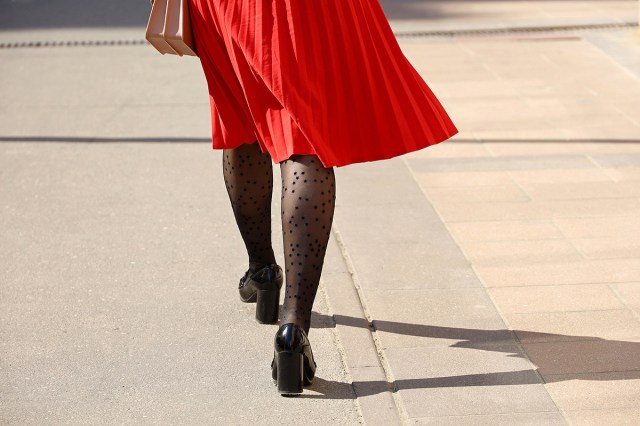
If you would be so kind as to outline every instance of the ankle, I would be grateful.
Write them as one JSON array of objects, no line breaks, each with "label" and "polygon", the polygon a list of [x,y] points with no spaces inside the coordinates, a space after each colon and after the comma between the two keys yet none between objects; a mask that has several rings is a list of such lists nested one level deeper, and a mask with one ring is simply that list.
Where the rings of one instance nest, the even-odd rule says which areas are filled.
[{"label": "ankle", "polygon": [[263,262],[265,261],[255,262],[249,262],[249,270],[250,270],[252,274],[268,266],[275,265],[276,265],[276,263],[274,259],[273,261]]},{"label": "ankle", "polygon": [[280,318],[280,326],[282,326],[286,324],[293,324],[299,328],[303,329],[307,334],[308,332],[308,325],[304,323],[306,322],[304,320],[300,320],[296,318],[289,318],[284,317]]}]

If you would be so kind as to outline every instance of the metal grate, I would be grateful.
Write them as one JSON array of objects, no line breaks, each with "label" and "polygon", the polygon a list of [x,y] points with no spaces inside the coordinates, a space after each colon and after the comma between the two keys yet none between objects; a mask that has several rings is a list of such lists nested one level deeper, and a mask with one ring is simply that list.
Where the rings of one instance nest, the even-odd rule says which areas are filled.
[{"label": "metal grate", "polygon": [[138,40],[85,40],[63,41],[40,41],[18,42],[12,42],[0,43],[0,49],[34,48],[53,47],[82,47],[93,46],[122,46],[141,45],[148,44],[147,40],[140,39]]},{"label": "metal grate", "polygon": [[[634,22],[625,22],[623,23],[593,24],[558,26],[547,26],[477,29],[449,30],[396,32],[394,33],[397,38],[404,39],[454,38],[459,37],[519,35],[574,31],[605,30],[611,29],[634,28],[639,25]],[[143,39],[135,40],[85,40],[63,41],[39,41],[17,42],[0,42],[0,49],[41,48],[59,47],[132,46],[149,44]]]},{"label": "metal grate", "polygon": [[510,35],[520,35],[530,33],[534,34],[560,32],[573,31],[606,30],[612,29],[633,28],[637,27],[639,23],[631,22],[623,23],[593,24],[576,25],[554,26],[519,27],[503,28],[452,30],[420,31],[396,32],[394,33],[397,38],[443,38],[466,37],[495,35],[499,36]]}]

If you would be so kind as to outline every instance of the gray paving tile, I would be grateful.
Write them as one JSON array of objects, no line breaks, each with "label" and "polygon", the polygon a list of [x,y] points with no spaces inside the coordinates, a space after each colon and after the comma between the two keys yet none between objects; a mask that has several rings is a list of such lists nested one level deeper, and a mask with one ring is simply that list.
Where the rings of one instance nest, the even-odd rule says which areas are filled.
[{"label": "gray paving tile", "polygon": [[[468,262],[421,191],[404,163],[398,160],[393,160],[379,166],[366,168],[358,167],[351,168],[343,180],[342,189],[348,204],[337,207],[335,224],[363,287],[368,289],[480,287],[479,283]],[[357,199],[365,194],[380,194],[398,199],[397,204],[363,205],[348,196],[355,193]],[[385,183],[385,188],[380,192],[378,183],[381,173],[392,176],[394,180]],[[409,209],[404,203],[409,198]]]},{"label": "gray paving tile", "polygon": [[[487,386],[541,383],[532,366],[514,342],[500,344],[474,347],[436,346],[413,348],[390,348],[385,351],[386,358],[393,370],[393,377],[396,382],[397,389],[440,388],[463,386]],[[412,382],[419,379],[424,386],[420,386],[418,382]]]},{"label": "gray paving tile", "polygon": [[497,414],[519,412],[556,411],[556,408],[537,375],[526,359],[522,358],[516,346],[505,345],[500,347],[492,346],[485,350],[435,347],[410,349],[392,349],[385,351],[389,363],[392,367],[396,386],[409,417],[448,416],[482,414]]},{"label": "gray paving tile", "polygon": [[[63,423],[175,423],[208,424],[216,420],[227,423],[279,422],[292,401],[277,396],[270,373],[275,327],[255,324],[255,305],[239,303],[236,284],[246,265],[246,255],[232,218],[219,170],[220,156],[201,144],[1,144],[2,158],[14,158],[2,174],[13,183],[0,191],[1,220],[12,232],[0,247],[3,268],[0,290],[0,321],[12,327],[0,327],[1,337],[3,420],[20,424]],[[328,308],[321,294],[316,301],[310,337],[318,364],[318,379],[296,406],[323,423],[359,422],[355,396],[337,348],[333,328],[327,326]],[[238,399],[251,402],[251,410],[238,411]],[[313,398],[327,399],[319,405]]]},{"label": "gray paving tile", "polygon": [[400,255],[394,256],[393,258],[381,256],[372,258],[370,254],[356,252],[351,255],[356,267],[356,271],[363,287],[368,290],[395,289],[455,288],[467,288],[482,287],[481,283],[471,269],[467,260],[449,260],[445,263],[437,262],[441,259],[436,256],[432,258],[424,257],[419,260],[407,258]]},{"label": "gray paving tile", "polygon": [[393,387],[387,382],[384,371],[380,366],[375,367],[358,367],[351,369],[351,376],[353,380],[353,387],[358,399],[358,403],[363,413],[364,420],[366,424],[377,424],[392,425],[401,424],[401,419],[392,395]]},{"label": "gray paving tile", "polygon": [[567,423],[559,412],[537,412],[533,413],[513,413],[507,414],[485,415],[452,416],[440,417],[430,417],[410,419],[410,423],[414,425],[437,425],[446,426],[485,425],[489,424],[499,426],[506,426],[519,425],[523,426],[558,425],[566,425]]},{"label": "gray paving tile", "polygon": [[589,426],[599,426],[604,424],[615,425],[635,425],[640,417],[640,407],[629,407],[627,408],[621,408],[597,410],[590,409],[586,410],[567,411],[565,414],[570,424]]},{"label": "gray paving tile", "polygon": [[385,161],[350,165],[349,167],[336,169],[336,180],[337,208],[345,207],[378,206],[394,206],[398,207],[423,209],[427,210],[431,207],[416,184],[413,176],[409,173],[401,159],[396,158]]},{"label": "gray paving tile", "polygon": [[[389,243],[418,243],[436,245],[443,242],[441,236],[447,235],[447,230],[435,213],[431,212],[432,208],[426,204],[420,208],[407,208],[403,205],[374,206],[366,205],[338,207],[335,216],[335,225],[347,235],[357,237],[351,239],[350,244],[362,242],[374,247],[374,244],[382,247]],[[424,214],[425,210],[430,211],[431,214]]]},{"label": "gray paving tile", "polygon": [[[411,389],[398,391],[408,412],[411,417],[443,416],[456,416],[486,414],[499,414],[510,412],[552,411],[556,409],[543,385],[534,383],[513,385],[499,383],[494,386],[466,386],[462,383],[455,387],[423,389]],[[514,375],[506,375],[510,377],[519,377]],[[524,380],[515,380],[519,383]]]},{"label": "gray paving tile", "polygon": [[513,342],[513,337],[496,311],[485,289],[468,289],[396,290],[366,291],[366,299],[376,332],[385,348],[438,346],[473,347],[488,345],[500,345]]}]

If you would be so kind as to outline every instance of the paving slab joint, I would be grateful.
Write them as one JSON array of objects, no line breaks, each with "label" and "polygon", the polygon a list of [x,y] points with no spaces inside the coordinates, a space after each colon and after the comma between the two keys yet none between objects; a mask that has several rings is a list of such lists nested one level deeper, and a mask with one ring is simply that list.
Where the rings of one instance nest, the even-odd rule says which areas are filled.
[{"label": "paving slab joint", "polygon": [[[435,212],[440,219],[443,225],[455,243],[469,262],[474,273],[477,278],[486,292],[486,294],[504,323],[512,340],[520,353],[530,366],[532,371],[543,386],[546,382],[542,375],[527,353],[525,347],[509,322],[507,317],[501,309],[499,305],[489,291],[487,291],[489,287],[482,277],[482,275],[477,273],[473,264],[468,257],[455,233],[451,231],[449,225],[443,218],[429,195],[419,183],[417,178],[412,168],[405,157],[402,161],[425,198],[433,207]],[[565,412],[549,394],[551,400],[566,423],[570,424],[569,419]]]},{"label": "paving slab joint", "polygon": [[633,317],[640,321],[640,314],[636,312],[633,308],[627,301],[620,293],[616,287],[610,283],[607,286],[613,293],[618,300],[623,304],[627,311],[629,311]]},{"label": "paving slab joint", "polygon": [[398,390],[389,365],[384,354],[383,346],[376,331],[370,311],[367,304],[365,296],[353,263],[338,227],[334,223],[333,231],[337,244],[357,295],[360,307],[367,323],[380,365],[382,369],[394,402],[396,409],[403,424],[408,423],[409,417],[405,408],[397,392]]},{"label": "paving slab joint", "polygon": [[[334,341],[334,345],[337,349],[342,363],[345,367],[345,373],[347,380],[353,383],[353,378],[349,371],[347,357],[344,346],[341,341],[339,334],[336,327],[336,321],[334,316],[332,314],[331,318],[333,327],[334,327],[332,335]],[[327,306],[330,306],[330,299],[325,286],[321,281],[321,285],[319,287],[319,292],[322,296]],[[360,418],[361,424],[364,424],[364,415],[363,410],[357,400],[357,394],[356,396],[355,405],[358,412]],[[332,313],[332,310],[328,311]]]},{"label": "paving slab joint", "polygon": [[394,33],[397,38],[420,39],[446,37],[444,38],[466,37],[494,35],[506,36],[533,33],[539,34],[542,33],[567,32],[601,30],[614,30],[624,28],[637,28],[638,22],[609,22],[607,23],[589,23],[573,25],[549,25],[519,26],[500,28],[480,28],[468,29],[408,31],[396,32]]}]

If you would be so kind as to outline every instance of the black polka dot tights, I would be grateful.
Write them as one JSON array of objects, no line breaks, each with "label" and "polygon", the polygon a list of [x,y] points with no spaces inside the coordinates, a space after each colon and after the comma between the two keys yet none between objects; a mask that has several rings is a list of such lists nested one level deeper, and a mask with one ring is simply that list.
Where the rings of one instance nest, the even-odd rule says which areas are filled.
[{"label": "black polka dot tights", "polygon": [[[325,168],[317,157],[312,155],[295,156],[280,163],[282,179],[282,192],[281,207],[286,285],[280,318],[281,324],[294,323],[309,332],[312,307],[316,296],[333,219],[335,204],[335,176],[332,168]],[[268,154],[261,152],[257,144],[241,146],[232,150],[224,150],[223,156],[225,181],[237,223],[249,255],[250,269],[257,269],[266,264],[275,263],[271,240],[271,222],[270,207],[273,182],[271,160]]]},{"label": "black polka dot tights", "polygon": [[269,155],[261,152],[257,144],[251,145],[242,145],[235,149],[223,151],[223,175],[235,218],[249,256],[249,268],[254,271],[268,264],[276,263],[271,242],[271,205],[273,180],[271,159]]}]

